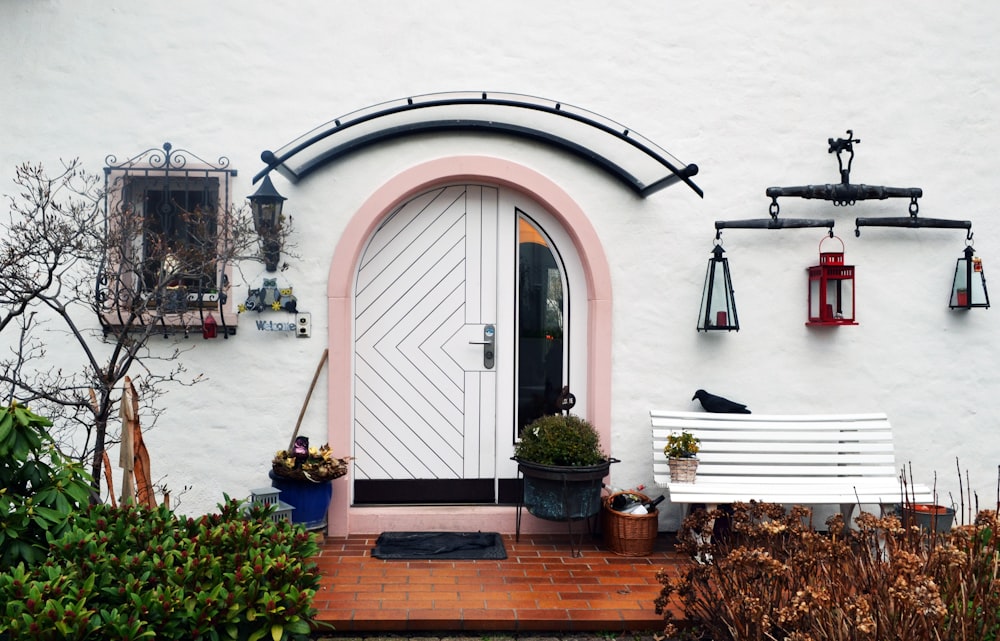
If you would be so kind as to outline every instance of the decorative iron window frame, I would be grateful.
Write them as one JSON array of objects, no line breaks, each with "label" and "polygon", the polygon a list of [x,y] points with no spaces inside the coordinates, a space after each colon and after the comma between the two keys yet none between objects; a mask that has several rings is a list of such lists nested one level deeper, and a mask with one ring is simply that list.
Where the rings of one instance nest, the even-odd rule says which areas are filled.
[{"label": "decorative iron window frame", "polygon": [[[105,157],[104,183],[105,235],[109,238],[119,217],[130,214],[115,209],[124,205],[122,194],[125,188],[124,182],[131,179],[157,181],[162,179],[166,186],[164,191],[171,194],[171,181],[217,181],[218,203],[215,237],[216,246],[222,245],[230,228],[229,213],[231,209],[233,180],[239,171],[230,167],[230,160],[223,155],[214,164],[185,149],[176,149],[166,141],[161,148],[150,148],[119,163],[114,153]],[[153,306],[139,314],[134,325],[140,327],[153,323],[167,336],[172,333],[182,333],[187,337],[191,331],[199,331],[205,324],[206,314],[215,312],[220,333],[226,338],[236,333],[238,313],[228,296],[233,266],[221,259],[215,267],[214,289],[183,293],[184,310],[167,310]],[[113,257],[107,257],[99,267],[95,296],[101,310],[99,319],[105,334],[129,324],[127,311],[114,302],[115,296],[111,295],[113,266]],[[134,290],[130,293],[148,297],[150,293],[143,294],[142,274],[129,274]],[[144,242],[144,233],[140,231],[136,240]]]}]

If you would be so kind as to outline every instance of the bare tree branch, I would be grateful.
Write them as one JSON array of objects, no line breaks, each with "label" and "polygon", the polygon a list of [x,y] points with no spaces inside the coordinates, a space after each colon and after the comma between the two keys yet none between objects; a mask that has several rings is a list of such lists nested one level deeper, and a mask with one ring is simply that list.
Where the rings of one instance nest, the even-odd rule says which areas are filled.
[{"label": "bare tree branch", "polygon": [[[192,345],[181,347],[177,342],[150,344],[151,337],[169,333],[168,316],[181,314],[201,326],[205,313],[200,294],[210,291],[224,301],[231,285],[225,275],[237,261],[255,255],[257,240],[247,208],[220,207],[218,202],[204,202],[189,211],[170,201],[177,228],[158,227],[155,218],[142,214],[136,202],[125,197],[128,185],[122,181],[107,183],[99,176],[86,173],[76,160],[65,163],[58,174],[50,177],[41,165],[23,164],[15,170],[16,195],[8,196],[9,210],[0,223],[0,338],[0,395],[41,406],[56,424],[56,437],[81,461],[91,463],[95,497],[100,495],[103,451],[118,440],[120,384],[127,374],[138,385],[147,430],[163,412],[156,404],[171,385],[195,385],[202,376],[188,374],[180,358]],[[72,353],[51,354],[47,348],[55,337],[58,345],[74,345]],[[190,311],[188,292],[198,293],[195,311]],[[164,198],[172,197],[168,186]]]}]

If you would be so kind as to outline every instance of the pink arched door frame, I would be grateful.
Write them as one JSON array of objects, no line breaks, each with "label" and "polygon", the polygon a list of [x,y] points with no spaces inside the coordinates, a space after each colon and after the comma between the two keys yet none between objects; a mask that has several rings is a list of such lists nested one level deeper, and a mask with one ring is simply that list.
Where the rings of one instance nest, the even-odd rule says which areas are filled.
[{"label": "pink arched door frame", "polygon": [[[611,380],[611,286],[610,271],[600,239],[584,212],[560,186],[532,169],[505,159],[486,156],[455,156],[428,161],[408,169],[393,177],[373,193],[350,220],[335,249],[328,277],[329,348],[328,407],[328,440],[334,452],[347,452],[351,450],[352,321],[353,283],[360,254],[369,238],[384,217],[398,205],[415,195],[442,183],[463,181],[499,184],[528,194],[560,221],[573,241],[585,271],[588,307],[587,343],[588,347],[587,398],[586,414],[599,431],[605,451],[610,452]],[[350,478],[349,474],[336,481],[329,514],[328,534],[332,536],[386,531],[436,529],[514,531],[512,508],[500,506],[464,507],[460,509],[447,507],[351,508],[350,503]],[[526,532],[549,530],[554,525],[528,517],[521,529]]]}]

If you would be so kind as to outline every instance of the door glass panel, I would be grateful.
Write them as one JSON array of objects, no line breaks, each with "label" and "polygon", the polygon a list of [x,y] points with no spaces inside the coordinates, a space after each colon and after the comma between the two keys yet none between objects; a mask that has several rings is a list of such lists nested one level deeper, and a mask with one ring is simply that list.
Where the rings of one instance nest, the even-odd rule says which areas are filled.
[{"label": "door glass panel", "polygon": [[517,416],[518,436],[523,427],[540,416],[560,412],[557,400],[564,383],[564,277],[552,245],[540,228],[522,215],[518,219],[518,316]]}]

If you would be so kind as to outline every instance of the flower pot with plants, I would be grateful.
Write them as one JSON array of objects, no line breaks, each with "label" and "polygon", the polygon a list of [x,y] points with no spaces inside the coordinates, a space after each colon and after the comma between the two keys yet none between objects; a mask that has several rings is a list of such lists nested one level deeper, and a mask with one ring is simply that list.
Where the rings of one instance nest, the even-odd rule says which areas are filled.
[{"label": "flower pot with plants", "polygon": [[923,531],[927,532],[946,533],[951,530],[955,514],[955,509],[947,506],[928,504],[918,504],[906,503],[902,509],[902,519],[904,526],[908,527],[916,525]]},{"label": "flower pot with plants", "polygon": [[681,433],[669,434],[664,452],[668,460],[671,483],[694,483],[699,462],[696,456],[700,449],[700,439],[683,429]]},{"label": "flower pot with plants", "polygon": [[523,503],[529,513],[539,518],[556,521],[569,521],[592,517],[600,512],[602,481],[609,471],[610,465],[618,461],[604,454],[600,446],[599,435],[591,423],[574,414],[542,416],[525,427],[515,449],[514,459],[518,464],[519,472],[524,476]]},{"label": "flower pot with plants", "polygon": [[295,508],[292,512],[292,523],[301,523],[307,529],[318,529],[326,526],[326,515],[332,495],[332,481],[346,474],[350,457],[335,458],[328,444],[318,447],[310,447],[307,437],[297,436],[288,450],[278,451],[272,461],[272,468],[269,474],[273,486],[281,491],[280,499]]}]

